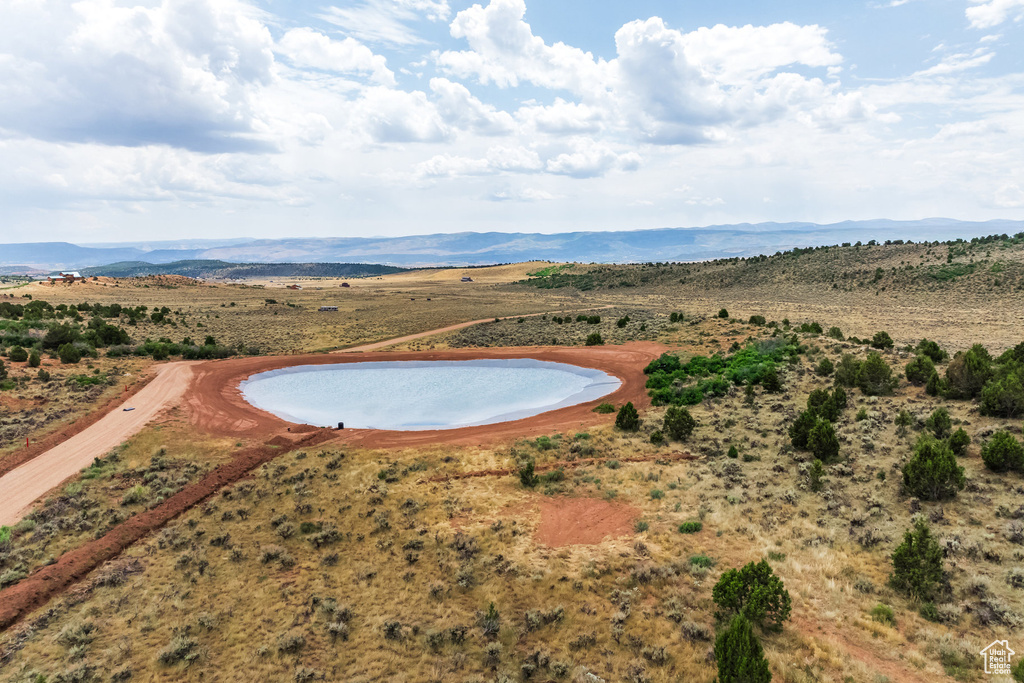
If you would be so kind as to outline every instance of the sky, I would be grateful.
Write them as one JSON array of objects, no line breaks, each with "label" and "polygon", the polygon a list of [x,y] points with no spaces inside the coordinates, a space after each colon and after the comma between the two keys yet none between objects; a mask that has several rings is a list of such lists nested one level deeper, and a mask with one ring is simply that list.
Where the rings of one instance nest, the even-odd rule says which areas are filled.
[{"label": "sky", "polygon": [[946,217],[969,220],[1024,219],[1024,0],[715,1],[597,0],[356,0],[334,4],[291,0],[153,0],[147,2],[4,0],[0,3],[0,243],[62,240],[80,243],[161,239],[312,236],[387,236],[468,231],[547,232],[701,226],[733,223]]}]

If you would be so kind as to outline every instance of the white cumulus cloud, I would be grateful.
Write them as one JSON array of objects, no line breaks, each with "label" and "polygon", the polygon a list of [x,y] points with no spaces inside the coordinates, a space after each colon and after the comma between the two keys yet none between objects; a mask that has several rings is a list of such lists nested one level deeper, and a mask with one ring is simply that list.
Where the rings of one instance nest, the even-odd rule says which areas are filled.
[{"label": "white cumulus cloud", "polygon": [[44,139],[130,145],[159,142],[200,150],[259,149],[274,145],[259,133],[264,127],[258,103],[260,91],[275,81],[271,35],[249,7],[233,0],[164,0],[147,6],[125,7],[110,0],[83,0],[68,7],[55,3],[8,3],[0,12],[0,42],[11,51],[0,63],[0,126]]},{"label": "white cumulus cloud", "polygon": [[550,173],[578,178],[590,178],[602,176],[617,168],[624,171],[634,171],[640,166],[641,158],[636,152],[617,153],[608,146],[589,138],[577,138],[572,141],[573,150],[556,155],[547,161],[546,170]]},{"label": "white cumulus cloud", "polygon": [[997,26],[1009,19],[1019,21],[1024,14],[1024,0],[970,0],[972,5],[965,10],[966,17],[973,28],[986,29]]},{"label": "white cumulus cloud", "polygon": [[452,37],[466,40],[470,47],[469,51],[447,51],[436,54],[435,59],[441,69],[460,78],[476,77],[483,84],[492,83],[502,87],[512,87],[527,82],[544,88],[568,90],[575,93],[585,92],[604,81],[607,64],[601,60],[595,60],[592,54],[560,42],[549,45],[540,37],[533,34],[530,26],[523,19],[526,9],[525,0],[492,0],[486,8],[478,4],[458,13],[450,27]]},{"label": "white cumulus cloud", "polygon": [[356,73],[369,75],[375,82],[385,85],[395,85],[394,73],[387,68],[385,57],[375,54],[366,46],[354,39],[347,37],[341,40],[334,40],[319,32],[309,28],[299,28],[290,30],[278,41],[277,50],[297,65],[341,73]]},{"label": "white cumulus cloud", "polygon": [[469,130],[485,135],[501,135],[513,132],[515,125],[512,116],[506,112],[498,110],[492,105],[484,103],[472,95],[464,85],[442,78],[432,78],[430,82],[430,89],[434,93],[436,106],[443,119],[449,124],[464,130]]}]

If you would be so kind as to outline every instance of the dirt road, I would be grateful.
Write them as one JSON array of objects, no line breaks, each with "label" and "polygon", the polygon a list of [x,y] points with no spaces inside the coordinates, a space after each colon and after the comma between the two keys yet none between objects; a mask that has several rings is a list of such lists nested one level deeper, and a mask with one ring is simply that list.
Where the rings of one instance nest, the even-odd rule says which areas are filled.
[{"label": "dirt road", "polygon": [[[347,353],[371,351],[427,337],[458,330],[495,320],[495,318],[486,318],[456,324],[445,327],[381,341],[338,350],[332,353]],[[496,319],[503,320],[517,318],[533,317],[571,312],[601,310],[615,307],[609,304],[604,306],[575,309],[568,311],[554,311],[502,317]]]},{"label": "dirt road", "polygon": [[[33,502],[91,463],[95,457],[102,456],[138,432],[168,406],[177,404],[189,385],[192,375],[192,362],[174,362],[157,367],[157,377],[123,404],[83,431],[0,477],[0,525],[13,525],[26,513]],[[123,407],[134,407],[132,411],[124,412]]]}]

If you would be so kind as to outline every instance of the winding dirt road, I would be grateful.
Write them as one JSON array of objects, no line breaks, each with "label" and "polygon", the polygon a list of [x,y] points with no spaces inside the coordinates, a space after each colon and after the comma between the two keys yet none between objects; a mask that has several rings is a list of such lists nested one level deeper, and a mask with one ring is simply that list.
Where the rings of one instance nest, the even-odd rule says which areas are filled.
[{"label": "winding dirt road", "polygon": [[[13,525],[28,511],[33,502],[91,463],[95,457],[102,456],[138,432],[168,406],[178,404],[191,382],[193,362],[172,362],[156,368],[157,376],[139,392],[84,430],[0,477],[0,525]],[[123,411],[124,407],[133,407],[131,411]]]},{"label": "winding dirt road", "polygon": [[334,351],[333,353],[347,353],[371,351],[435,335],[459,330],[479,324],[490,322],[496,319],[503,320],[552,315],[559,313],[602,310],[615,307],[610,304],[604,306],[576,309],[569,311],[555,311],[480,319],[456,324],[445,327],[386,340],[382,341]]}]

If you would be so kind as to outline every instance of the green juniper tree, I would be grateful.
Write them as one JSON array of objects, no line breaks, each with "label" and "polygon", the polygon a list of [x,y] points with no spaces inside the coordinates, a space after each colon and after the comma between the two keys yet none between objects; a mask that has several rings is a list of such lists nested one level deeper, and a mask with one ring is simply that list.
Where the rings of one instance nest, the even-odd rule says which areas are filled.
[{"label": "green juniper tree", "polygon": [[812,492],[820,492],[824,485],[823,479],[824,475],[824,469],[822,461],[819,459],[815,459],[812,463],[808,471],[808,481],[809,487]]},{"label": "green juniper tree", "polygon": [[860,364],[857,375],[857,385],[866,395],[873,396],[891,394],[898,382],[893,376],[891,367],[878,352],[871,352],[864,362]]},{"label": "green juniper tree", "polygon": [[713,590],[713,600],[722,611],[717,615],[721,618],[732,613],[741,614],[754,623],[767,629],[776,630],[781,629],[782,623],[788,619],[791,611],[791,598],[781,579],[775,575],[767,561],[762,559],[759,563],[750,562],[740,569],[731,569],[723,573]]},{"label": "green juniper tree", "polygon": [[905,367],[905,375],[910,382],[916,385],[923,385],[927,383],[932,374],[936,372],[933,361],[927,356],[922,354],[910,361]]},{"label": "green juniper tree", "polygon": [[947,392],[950,398],[969,399],[974,398],[980,394],[983,388],[992,375],[992,359],[988,351],[980,344],[975,344],[967,352],[958,353],[950,362],[946,370]]},{"label": "green juniper tree", "polygon": [[728,626],[717,634],[714,649],[714,654],[718,669],[717,683],[769,683],[772,678],[763,650],[754,633],[750,621],[739,613],[733,618]]},{"label": "green juniper tree", "polygon": [[965,485],[964,468],[958,465],[953,453],[945,442],[938,441],[926,435],[919,440],[916,446],[914,455],[903,467],[903,486],[912,494],[923,500],[934,501],[954,498]]},{"label": "green juniper tree", "polygon": [[832,424],[828,420],[819,418],[809,432],[807,445],[809,450],[813,453],[815,457],[823,462],[830,462],[838,458],[840,445]]},{"label": "green juniper tree", "polygon": [[880,331],[875,333],[871,342],[871,346],[877,349],[891,349],[894,345],[894,341],[888,333],[884,331]]},{"label": "green juniper tree", "polygon": [[913,416],[905,409],[901,409],[894,421],[894,422],[897,427],[897,434],[901,436],[906,433],[906,428],[912,424],[913,424]]},{"label": "green juniper tree", "polygon": [[632,402],[627,402],[618,412],[615,423],[616,427],[624,431],[637,432],[640,426],[640,421],[638,413]]},{"label": "green juniper tree", "polygon": [[971,441],[970,437],[963,428],[959,428],[949,436],[948,442],[951,450],[956,456],[962,456],[966,454],[967,448]]},{"label": "green juniper tree", "polygon": [[919,343],[915,349],[918,353],[927,357],[935,363],[940,363],[948,359],[948,354],[935,342],[923,338]]},{"label": "green juniper tree", "polygon": [[915,520],[913,529],[905,532],[903,541],[894,551],[891,557],[893,569],[889,582],[893,588],[910,596],[923,601],[933,601],[940,592],[945,583],[942,549],[932,535],[926,521],[920,517]]},{"label": "green juniper tree", "polygon": [[687,409],[677,406],[669,406],[665,414],[663,425],[663,431],[670,439],[678,441],[684,441],[691,435],[696,426],[696,421],[691,415]]},{"label": "green juniper tree", "polygon": [[1004,472],[1010,470],[1024,471],[1024,446],[1012,435],[1005,431],[995,432],[992,437],[982,448],[981,452],[982,458],[987,468],[995,472]]},{"label": "green juniper tree", "polygon": [[950,435],[952,428],[952,421],[947,408],[940,407],[933,412],[926,421],[926,426],[934,435],[938,439],[943,439]]}]

